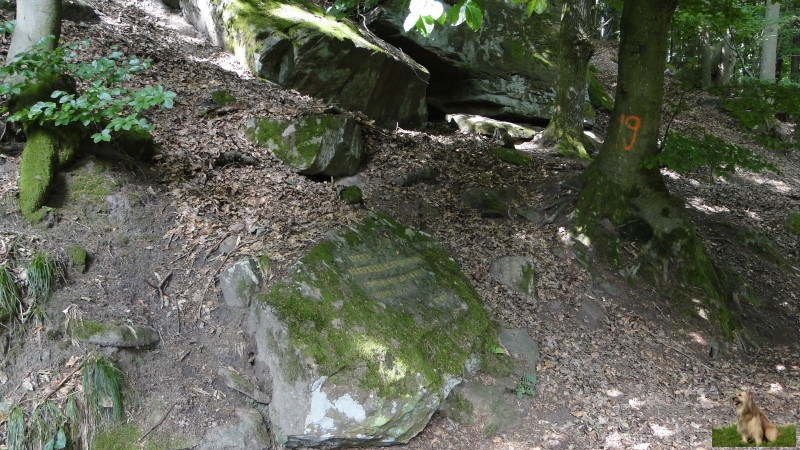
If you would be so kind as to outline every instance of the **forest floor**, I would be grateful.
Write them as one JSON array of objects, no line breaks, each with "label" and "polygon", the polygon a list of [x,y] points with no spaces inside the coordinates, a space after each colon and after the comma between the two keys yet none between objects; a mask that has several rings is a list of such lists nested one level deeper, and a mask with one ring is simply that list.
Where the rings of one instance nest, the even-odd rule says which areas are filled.
[{"label": "forest floor", "polygon": [[[733,395],[738,390],[753,390],[762,409],[777,425],[800,422],[800,244],[784,227],[789,210],[800,211],[800,153],[768,154],[737,129],[713,96],[691,92],[672,126],[680,130],[702,130],[764,154],[782,173],[739,171],[726,181],[701,170],[685,175],[665,172],[671,191],[682,199],[713,260],[737,272],[752,288],[761,305],[741,305],[747,322],[734,340],[723,340],[717,323],[703,322],[701,312],[666,299],[665,289],[633,283],[596,260],[583,265],[568,236],[570,207],[543,225],[509,219],[488,219],[462,204],[461,194],[468,186],[519,187],[518,206],[547,207],[578,194],[559,184],[581,173],[587,163],[565,158],[532,142],[521,146],[535,161],[531,167],[512,166],[491,156],[491,138],[459,132],[447,123],[432,124],[424,131],[365,129],[367,159],[361,174],[366,184],[363,208],[344,205],[332,180],[315,180],[291,172],[265,149],[252,145],[243,137],[242,124],[248,117],[298,117],[322,113],[327,104],[250,77],[238,62],[197,35],[179,16],[148,1],[89,1],[103,19],[97,23],[64,22],[63,41],[92,40],[81,58],[92,59],[116,44],[123,53],[153,59],[155,67],[133,81],[137,84],[161,84],[178,94],[173,110],[148,112],[160,152],[150,167],[115,167],[115,192],[141,200],[131,205],[65,202],[53,227],[30,226],[13,211],[0,214],[0,262],[8,261],[11,247],[24,256],[38,249],[60,256],[71,243],[84,246],[92,258],[86,274],[68,273],[47,306],[47,319],[37,328],[1,329],[0,400],[35,402],[50,383],[70,372],[69,364],[92,349],[61,334],[68,311],[87,320],[150,325],[160,332],[161,344],[148,351],[120,351],[115,355],[126,377],[126,419],[140,431],[181,435],[196,443],[212,428],[239,420],[233,409],[246,401],[217,381],[217,368],[231,366],[247,376],[254,345],[242,332],[242,318],[225,307],[215,280],[220,271],[245,256],[268,254],[272,265],[266,288],[284,275],[287,267],[329,231],[357,223],[372,211],[384,212],[435,237],[450,252],[482,296],[492,317],[511,327],[526,329],[538,344],[541,355],[535,394],[519,400],[529,413],[520,426],[489,435],[479,426],[458,425],[439,415],[405,449],[485,449],[489,450],[618,448],[622,449],[711,448],[711,428],[734,424]],[[534,301],[507,290],[488,273],[491,262],[505,255],[528,255],[537,262],[539,300]],[[20,148],[7,145],[0,156],[0,195],[16,190]],[[237,98],[237,109],[225,115],[202,114],[211,107],[211,92],[222,88]],[[401,187],[395,180],[424,167],[438,170],[438,183]],[[613,88],[613,50],[602,49],[595,58],[603,81]],[[227,150],[257,157],[259,165],[215,165],[216,158]],[[579,307],[586,298],[602,306],[604,318],[598,325],[584,321]],[[222,255],[219,244],[232,236],[237,238],[234,252]],[[596,130],[601,137],[605,118],[599,117]],[[668,103],[665,118],[675,109]]]}]

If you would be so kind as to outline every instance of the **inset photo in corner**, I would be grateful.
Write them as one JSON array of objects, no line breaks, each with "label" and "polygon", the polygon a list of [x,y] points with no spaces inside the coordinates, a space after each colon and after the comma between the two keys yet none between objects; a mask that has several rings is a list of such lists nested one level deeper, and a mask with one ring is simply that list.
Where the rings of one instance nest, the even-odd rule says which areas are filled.
[{"label": "inset photo in corner", "polygon": [[753,394],[748,391],[740,391],[735,394],[732,400],[735,413],[735,423],[729,426],[712,429],[712,447],[736,448],[741,447],[796,447],[796,424],[774,425],[756,404]]}]

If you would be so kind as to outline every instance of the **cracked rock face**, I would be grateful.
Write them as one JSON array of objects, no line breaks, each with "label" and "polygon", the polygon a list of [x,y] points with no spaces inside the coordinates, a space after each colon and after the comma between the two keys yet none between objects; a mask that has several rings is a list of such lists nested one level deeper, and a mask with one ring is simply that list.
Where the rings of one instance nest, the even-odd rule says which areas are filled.
[{"label": "cracked rock face", "polygon": [[402,225],[385,216],[375,215],[352,228],[334,233],[329,239],[318,244],[289,269],[289,276],[260,297],[252,312],[250,325],[256,339],[259,361],[267,367],[272,378],[273,389],[269,412],[276,440],[288,447],[304,446],[321,448],[386,445],[407,442],[423,429],[452,389],[461,381],[464,366],[490,328],[479,298],[455,263],[430,236]]}]

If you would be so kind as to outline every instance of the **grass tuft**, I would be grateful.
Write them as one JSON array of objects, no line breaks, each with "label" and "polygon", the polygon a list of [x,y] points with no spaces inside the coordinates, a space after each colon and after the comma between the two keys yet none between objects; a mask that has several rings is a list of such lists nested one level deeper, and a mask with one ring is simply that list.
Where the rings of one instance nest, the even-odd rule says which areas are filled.
[{"label": "grass tuft", "polygon": [[18,404],[12,408],[8,418],[7,431],[7,444],[9,450],[24,450],[26,442],[25,429],[25,421],[24,412]]},{"label": "grass tuft", "polygon": [[50,296],[52,292],[55,280],[56,269],[54,261],[44,252],[36,252],[30,263],[28,270],[27,280],[28,284],[28,294],[32,297],[39,303],[45,302]]},{"label": "grass tuft", "polygon": [[2,266],[0,269],[0,321],[2,321],[9,317],[16,317],[20,309],[20,293],[15,283],[13,276],[6,266]]},{"label": "grass tuft", "polygon": [[107,430],[113,425],[122,420],[123,416],[123,409],[121,389],[123,374],[106,356],[97,356],[89,359],[82,368],[82,373],[87,412],[90,420],[91,428],[96,429],[100,428]]},{"label": "grass tuft", "polygon": [[777,425],[780,434],[777,440],[773,443],[766,441],[759,445],[757,445],[751,440],[746,444],[742,442],[741,437],[738,433],[735,424],[728,427],[712,429],[712,447],[796,447],[796,425]]}]

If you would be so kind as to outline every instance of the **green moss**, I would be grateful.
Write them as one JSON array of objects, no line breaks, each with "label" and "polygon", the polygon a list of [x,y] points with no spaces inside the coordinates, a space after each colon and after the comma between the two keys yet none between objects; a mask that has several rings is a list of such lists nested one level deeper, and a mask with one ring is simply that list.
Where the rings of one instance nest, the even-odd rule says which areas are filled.
[{"label": "green moss", "polygon": [[342,191],[340,195],[344,203],[350,205],[360,204],[363,203],[363,194],[361,190],[358,186],[346,186]]},{"label": "green moss", "polygon": [[613,110],[613,100],[595,74],[599,71],[596,67],[591,66],[587,76],[588,80],[588,92],[590,104],[595,108],[602,109],[609,111]]},{"label": "green moss", "polygon": [[107,431],[101,431],[97,433],[92,440],[91,449],[94,450],[139,450],[140,446],[137,444],[139,436],[139,431],[137,427],[131,423],[127,425],[122,425]]},{"label": "green moss", "polygon": [[219,106],[224,106],[232,104],[236,102],[236,98],[227,91],[225,90],[216,90],[211,93],[211,98],[214,103]]},{"label": "green moss", "polygon": [[87,267],[88,261],[88,255],[85,249],[79,245],[73,244],[66,249],[67,256],[68,256],[72,265],[78,273],[85,273]]},{"label": "green moss", "polygon": [[[305,29],[313,29],[339,40],[350,40],[358,46],[377,52],[384,51],[364,39],[352,24],[341,22],[328,15],[319,7],[299,0],[280,2],[272,0],[235,0],[222,5],[222,14],[226,19],[225,27],[229,30],[225,40],[229,48],[247,47],[254,53],[261,50],[261,41],[266,37],[265,32],[278,32],[290,36]],[[255,69],[251,61],[251,69]]]},{"label": "green moss", "polygon": [[526,153],[513,149],[501,147],[496,147],[491,150],[491,153],[503,161],[508,163],[523,166],[529,166],[532,164],[532,160]]},{"label": "green moss", "polygon": [[72,333],[77,339],[85,340],[94,335],[105,331],[110,328],[101,323],[92,321],[82,321],[74,325],[74,328],[72,328]]},{"label": "green moss", "polygon": [[95,205],[101,205],[105,204],[105,198],[118,190],[119,184],[113,177],[107,176],[104,172],[111,167],[108,163],[98,160],[94,160],[71,172],[70,171],[69,194],[71,200],[85,200]]},{"label": "green moss", "polygon": [[790,211],[788,217],[786,227],[789,232],[796,235],[800,235],[800,212],[796,211]]},{"label": "green moss", "polygon": [[[301,259],[293,282],[283,282],[261,297],[288,325],[287,335],[291,342],[311,358],[321,374],[335,379],[337,373],[365,365],[361,381],[363,388],[374,389],[384,396],[407,394],[410,386],[402,386],[402,380],[411,378],[409,374],[420,373],[433,390],[441,386],[443,373],[460,374],[467,359],[474,350],[465,345],[486,332],[489,325],[477,294],[455,264],[443,250],[433,246],[429,236],[414,232],[382,216],[376,216],[362,224],[363,233],[397,233],[405,237],[408,232],[415,233],[415,244],[427,248],[422,253],[422,259],[436,269],[436,281],[439,286],[447,286],[467,304],[467,311],[449,311],[456,319],[444,330],[436,326],[434,317],[418,317],[441,313],[423,308],[413,311],[375,302],[338,267],[334,257],[339,239],[355,244],[361,238],[353,232],[338,235],[336,239],[318,244]],[[303,363],[298,355],[282,355],[292,357],[287,364],[289,374],[299,374]],[[280,343],[267,333],[268,345],[275,351],[280,351]],[[309,286],[315,286],[319,291],[313,291]],[[312,281],[312,273],[316,273],[316,279]],[[315,267],[313,271],[303,266]]]}]

